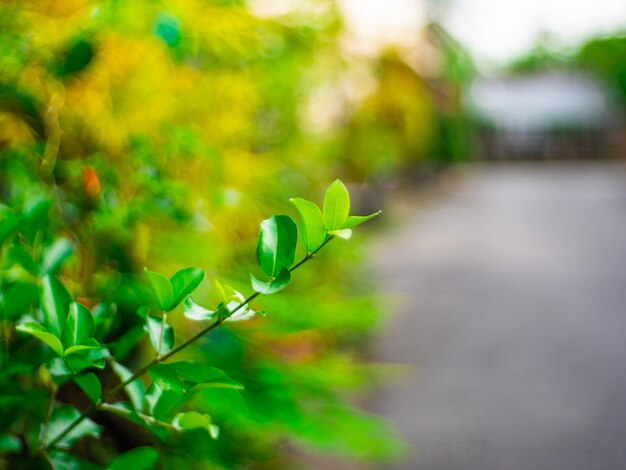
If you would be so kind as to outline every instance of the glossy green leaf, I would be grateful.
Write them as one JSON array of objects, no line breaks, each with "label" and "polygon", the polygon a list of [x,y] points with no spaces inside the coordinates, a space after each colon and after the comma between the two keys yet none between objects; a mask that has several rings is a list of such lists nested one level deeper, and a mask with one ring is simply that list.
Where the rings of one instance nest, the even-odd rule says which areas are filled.
[{"label": "glossy green leaf", "polygon": [[191,410],[190,412],[178,413],[173,420],[172,425],[181,430],[201,428],[205,429],[213,439],[218,438],[219,428],[212,424],[211,417],[207,414],[202,414]]},{"label": "glossy green leaf", "polygon": [[60,337],[64,329],[71,299],[70,295],[61,282],[51,275],[45,275],[42,280],[41,303],[44,320],[44,323],[51,332]]},{"label": "glossy green leaf", "polygon": [[185,300],[183,305],[184,309],[184,315],[188,318],[196,321],[211,320],[215,317],[215,311],[209,310],[199,305],[195,302],[191,296],[188,296]]},{"label": "glossy green leaf", "polygon": [[[44,443],[48,443],[62,432],[80,416],[80,412],[72,406],[63,405],[55,409],[50,419]],[[97,438],[100,436],[101,428],[89,418],[85,418],[58,442],[57,446],[62,447],[69,447],[74,443],[84,437],[89,436]]]},{"label": "glossy green leaf", "polygon": [[148,373],[154,381],[154,382],[158,384],[161,389],[166,390],[171,390],[181,394],[186,393],[187,389],[185,385],[178,375],[176,369],[169,364],[158,364],[149,369]]},{"label": "glossy green leaf", "polygon": [[284,266],[279,274],[273,279],[267,282],[262,281],[257,279],[254,275],[251,274],[251,284],[254,291],[267,295],[276,293],[285,288],[289,284],[291,276],[290,270]]},{"label": "glossy green leaf", "polygon": [[168,278],[159,273],[149,271],[145,267],[145,271],[156,298],[159,307],[164,311],[168,309],[173,299],[173,287]]},{"label": "glossy green leaf", "polygon": [[347,240],[352,236],[352,230],[350,229],[338,229],[336,230],[332,230],[328,232],[330,235],[334,236]]},{"label": "glossy green leaf", "polygon": [[269,276],[274,277],[285,267],[290,268],[295,258],[298,233],[297,225],[293,219],[286,215],[275,215],[268,219],[264,220],[261,224],[257,248],[257,259],[263,271]]},{"label": "glossy green leaf", "polygon": [[102,394],[102,387],[100,381],[94,373],[91,372],[86,374],[78,376],[73,377],[73,381],[82,389],[92,402],[97,402],[101,398]]},{"label": "glossy green leaf", "polygon": [[289,200],[296,206],[299,213],[301,221],[300,226],[300,235],[307,252],[310,253],[316,250],[322,245],[326,238],[326,229],[323,217],[320,208],[314,203],[301,198],[293,198]]},{"label": "glossy green leaf", "polygon": [[33,322],[29,322],[18,325],[16,328],[17,330],[34,336],[48,345],[53,351],[59,355],[63,355],[63,347],[61,342],[58,337],[45,328],[43,325]]},{"label": "glossy green leaf", "polygon": [[382,212],[381,211],[365,216],[349,216],[344,222],[340,228],[343,229],[350,229],[355,227],[379,215]]},{"label": "glossy green leaf", "polygon": [[176,372],[179,378],[185,382],[188,382],[195,385],[191,388],[195,391],[198,384],[212,384],[214,388],[223,388],[244,389],[243,385],[233,380],[221,369],[193,361],[179,361],[169,364]]},{"label": "glossy green leaf", "polygon": [[[124,388],[129,397],[136,411],[142,411],[146,395],[144,387],[140,380],[134,380]],[[132,375],[131,371],[121,364],[115,361],[111,361],[112,368],[115,374],[117,375],[121,382],[128,380]]]},{"label": "glossy green leaf", "polygon": [[323,217],[327,230],[331,231],[342,227],[349,214],[350,204],[349,194],[345,186],[341,181],[337,179],[329,187],[325,195],[323,205]]},{"label": "glossy green leaf", "polygon": [[88,338],[83,341],[83,344],[79,344],[72,346],[68,347],[64,352],[65,356],[83,351],[94,350],[100,349],[101,345],[93,338]]},{"label": "glossy green leaf", "polygon": [[89,310],[81,304],[74,302],[70,304],[69,312],[67,316],[63,336],[63,342],[66,348],[77,345],[88,344],[84,342],[93,335],[94,329],[94,320]]},{"label": "glossy green leaf", "polygon": [[107,470],[150,470],[155,468],[158,461],[158,454],[157,450],[151,447],[138,447],[130,451],[122,454],[116,457],[107,468]]},{"label": "glossy green leaf", "polygon": [[41,274],[56,273],[64,261],[73,253],[74,245],[68,240],[64,238],[60,238],[45,250],[41,267]]},{"label": "glossy green leaf", "polygon": [[167,310],[172,310],[187,296],[197,288],[204,278],[204,271],[199,268],[190,267],[181,270],[174,274],[170,280],[173,290],[173,299]]},{"label": "glossy green leaf", "polygon": [[151,343],[156,352],[160,354],[165,354],[171,351],[175,341],[174,330],[171,326],[166,323],[164,327],[162,342],[161,345],[162,324],[162,320],[148,315],[144,328],[149,334]]}]

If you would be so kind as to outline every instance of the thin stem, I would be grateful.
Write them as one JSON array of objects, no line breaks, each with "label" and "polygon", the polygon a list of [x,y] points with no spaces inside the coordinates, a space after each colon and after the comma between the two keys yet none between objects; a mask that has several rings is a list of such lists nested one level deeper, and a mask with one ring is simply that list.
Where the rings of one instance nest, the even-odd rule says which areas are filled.
[{"label": "thin stem", "polygon": [[[135,372],[128,378],[106,393],[98,404],[92,404],[66,428],[46,445],[39,449],[45,452],[54,446],[79,424],[92,413],[99,408],[103,408],[109,399],[132,382],[142,376],[152,367],[165,361],[197,340],[212,330],[220,326],[228,317],[224,317],[219,319],[215,322],[201,330],[197,333],[163,356],[158,356]],[[331,234],[315,251],[309,253],[293,266],[289,269],[291,273],[315,256],[327,243],[334,238]],[[258,292],[254,292],[240,303],[230,312],[230,316],[233,315],[261,294]],[[163,323],[165,323],[165,317]]]}]

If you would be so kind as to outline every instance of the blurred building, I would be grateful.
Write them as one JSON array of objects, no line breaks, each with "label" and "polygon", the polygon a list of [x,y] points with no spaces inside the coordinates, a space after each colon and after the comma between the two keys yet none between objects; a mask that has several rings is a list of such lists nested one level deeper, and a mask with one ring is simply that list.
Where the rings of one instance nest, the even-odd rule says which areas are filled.
[{"label": "blurred building", "polygon": [[467,104],[478,119],[482,156],[487,159],[587,159],[604,158],[623,154],[626,148],[622,133],[622,120],[610,94],[600,82],[588,75],[562,70],[548,70],[501,78],[479,79],[472,84]]}]

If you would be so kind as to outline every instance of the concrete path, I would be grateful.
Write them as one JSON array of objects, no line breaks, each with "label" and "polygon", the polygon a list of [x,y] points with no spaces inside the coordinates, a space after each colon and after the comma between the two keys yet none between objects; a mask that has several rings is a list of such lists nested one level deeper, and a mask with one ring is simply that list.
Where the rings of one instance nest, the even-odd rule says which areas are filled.
[{"label": "concrete path", "polygon": [[396,468],[434,470],[626,470],[626,167],[607,164],[562,166],[516,165],[472,168],[448,194],[411,211],[402,226],[379,242],[376,262],[386,291],[397,295],[394,314],[378,349],[383,361],[411,364],[409,377],[385,391],[378,411],[393,420],[412,447],[405,462]]}]

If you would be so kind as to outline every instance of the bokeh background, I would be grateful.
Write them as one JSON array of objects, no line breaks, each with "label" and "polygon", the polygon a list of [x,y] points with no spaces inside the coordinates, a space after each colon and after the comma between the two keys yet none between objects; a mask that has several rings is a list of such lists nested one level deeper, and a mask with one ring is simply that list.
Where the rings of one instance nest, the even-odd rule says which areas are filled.
[{"label": "bokeh background", "polygon": [[[213,415],[223,429],[217,442],[202,434],[162,447],[163,468],[422,468],[426,469],[621,468],[626,464],[626,386],[623,306],[626,174],[620,160],[626,156],[626,7],[620,2],[445,0],[207,0],[133,1],[43,0],[0,3],[0,195],[3,210],[42,211],[49,215],[49,238],[33,242],[36,249],[66,238],[76,249],[62,270],[62,280],[86,306],[107,302],[112,312],[106,338],[123,343],[115,358],[134,369],[149,357],[137,310],[146,294],[143,266],[169,274],[192,264],[244,291],[252,268],[259,221],[276,212],[295,214],[287,199],[296,195],[320,202],[327,185],[337,177],[347,182],[357,214],[384,209],[380,222],[348,244],[333,243],[281,294],[258,301],[268,316],[214,332],[187,356],[207,359],[246,386],[246,392],[206,396],[197,406]],[[48,402],[35,384],[21,378],[36,374],[26,359],[21,367],[8,367],[3,349],[1,433],[14,432],[28,414],[41,412]],[[33,281],[21,254],[4,248],[2,262],[3,297],[19,295],[26,308],[37,302],[27,294]],[[78,449],[83,457],[104,466],[117,451],[144,444],[146,438],[121,427]],[[5,326],[18,321],[20,312],[2,311]],[[179,318],[176,329],[189,336],[194,328]],[[206,284],[196,300],[207,303],[212,293]]]}]

